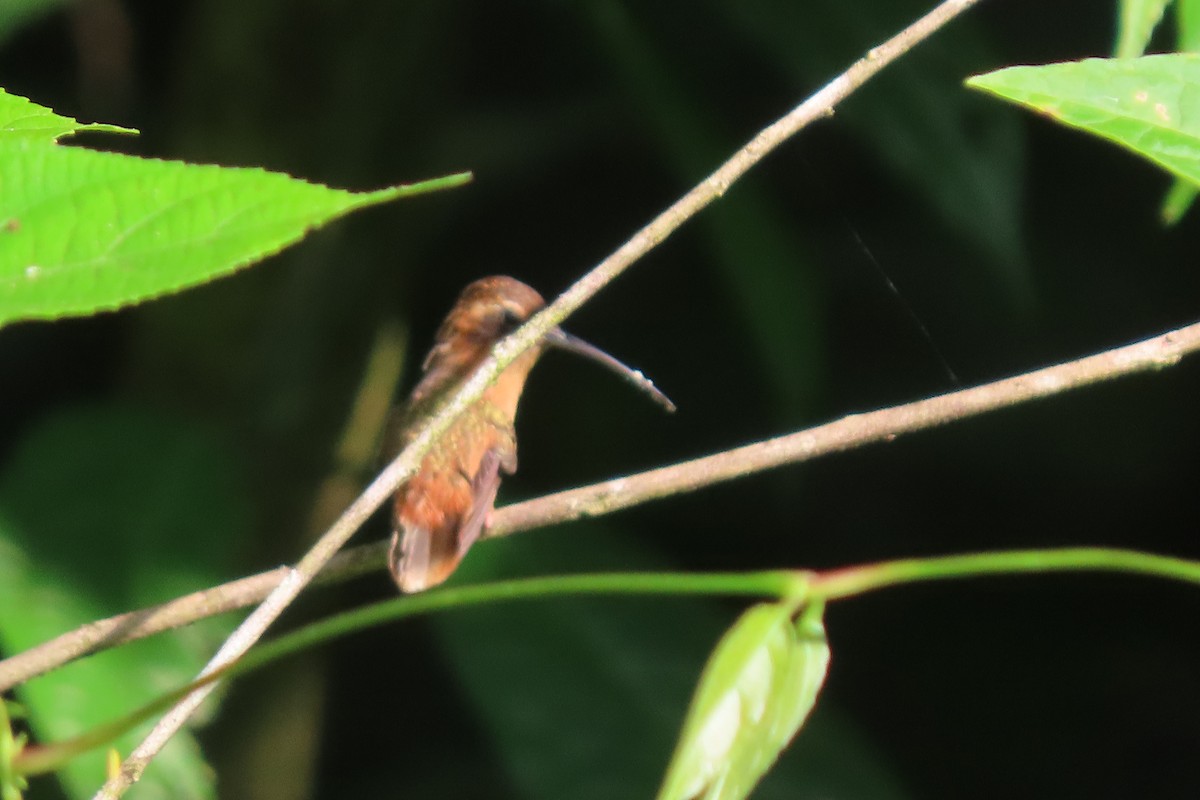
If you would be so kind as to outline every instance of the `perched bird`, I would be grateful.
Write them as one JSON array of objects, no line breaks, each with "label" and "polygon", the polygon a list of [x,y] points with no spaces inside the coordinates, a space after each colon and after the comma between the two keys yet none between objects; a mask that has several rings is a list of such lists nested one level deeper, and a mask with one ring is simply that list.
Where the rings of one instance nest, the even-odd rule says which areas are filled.
[{"label": "perched bird", "polygon": [[[488,524],[502,473],[513,474],[518,466],[514,422],[517,404],[529,372],[547,345],[562,348],[596,360],[642,388],[670,412],[675,406],[643,375],[587,343],[556,328],[505,368],[483,395],[454,422],[424,458],[417,472],[398,489],[393,503],[393,532],[388,558],[389,569],[402,592],[418,592],[445,581]],[[437,332],[433,347],[423,362],[423,376],[394,418],[384,449],[388,458],[394,458],[410,442],[423,420],[478,367],[499,340],[513,332],[546,304],[539,292],[509,276],[492,276],[468,284]]]}]

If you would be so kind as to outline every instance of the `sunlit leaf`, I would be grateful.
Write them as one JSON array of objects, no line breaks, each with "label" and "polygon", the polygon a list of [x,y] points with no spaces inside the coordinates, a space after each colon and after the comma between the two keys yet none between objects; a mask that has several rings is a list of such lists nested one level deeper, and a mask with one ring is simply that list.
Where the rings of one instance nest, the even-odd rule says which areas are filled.
[{"label": "sunlit leaf", "polygon": [[0,323],[21,319],[49,319],[113,309],[211,280],[249,265],[299,240],[311,230],[353,210],[431,189],[435,181],[357,194],[313,184],[278,173],[145,159],[19,140],[0,142]]},{"label": "sunlit leaf", "polygon": [[1200,183],[1200,54],[1169,54],[1130,59],[1089,59],[1084,61],[1040,66],[1012,67],[969,79],[966,84],[1032,108],[1065,125],[1079,128],[1119,144],[1193,183]]},{"label": "sunlit leaf", "polygon": [[828,668],[829,651],[819,619],[793,625],[791,608],[783,604],[761,604],[747,610],[719,642],[703,671],[658,800],[687,800],[702,796],[707,800],[739,800],[746,797],[797,732],[814,705]]},{"label": "sunlit leaf", "polygon": [[82,123],[72,118],[57,114],[50,109],[0,89],[0,142],[25,138],[35,141],[52,142],[65,135],[81,131],[96,131],[116,133],[138,133],[133,129],[102,123]]}]

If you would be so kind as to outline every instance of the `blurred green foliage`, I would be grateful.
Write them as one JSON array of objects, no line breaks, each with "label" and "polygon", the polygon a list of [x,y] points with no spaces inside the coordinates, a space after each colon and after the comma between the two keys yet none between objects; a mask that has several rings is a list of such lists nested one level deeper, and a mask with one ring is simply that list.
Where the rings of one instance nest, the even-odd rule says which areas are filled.
[{"label": "blurred green foliage", "polygon": [[[245,493],[244,466],[215,433],[186,420],[118,405],[64,411],[44,418],[12,454],[0,479],[0,644],[6,652],[18,652],[92,620],[170,599],[226,577],[239,541],[251,532],[251,502]],[[111,649],[31,681],[20,688],[34,732],[45,741],[62,740],[109,721],[190,680],[233,627],[228,620],[210,619],[177,635],[145,640],[127,648]],[[186,734],[165,751],[138,788],[143,797],[213,797],[211,771],[199,756],[195,741]],[[75,760],[60,775],[71,796],[88,797],[103,780],[105,752],[101,750]],[[131,734],[118,743],[125,753],[140,740]]]}]

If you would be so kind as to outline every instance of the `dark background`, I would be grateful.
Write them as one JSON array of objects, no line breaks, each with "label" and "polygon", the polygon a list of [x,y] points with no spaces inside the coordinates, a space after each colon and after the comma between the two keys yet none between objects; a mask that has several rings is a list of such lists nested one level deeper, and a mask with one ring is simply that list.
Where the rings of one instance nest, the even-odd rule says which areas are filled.
[{"label": "dark background", "polygon": [[[253,535],[231,547],[228,578],[291,560],[302,551],[314,489],[334,468],[332,453],[379,325],[397,319],[412,333],[405,385],[459,288],[482,274],[509,273],[553,296],[757,132],[928,5],[893,1],[512,2],[91,0],[32,19],[0,40],[0,86],[71,115],[137,127],[140,138],[87,137],[87,145],[161,157],[264,167],[355,190],[471,169],[476,181],[462,189],[366,211],[237,276],[117,314],[0,329],[0,459],[54,415],[91,406],[143,408],[202,427],[228,446],[252,503]],[[518,416],[522,470],[502,488],[501,502],[622,474],[1095,352],[1193,321],[1197,302],[1197,214],[1163,230],[1156,215],[1168,178],[1118,149],[961,88],[963,77],[1003,66],[1107,55],[1116,4],[986,2],[781,150],[574,317],[566,327],[646,371],[681,407],[671,418],[594,367],[554,354],[535,370]],[[759,796],[1056,797],[1182,797],[1199,788],[1196,592],[1160,582],[1102,575],[987,580],[894,590],[832,606],[826,617],[835,660],[817,717]],[[649,598],[510,606],[375,630],[235,686],[204,737],[225,797],[649,797],[703,656],[738,604]],[[576,525],[477,547],[462,578],[589,569],[832,567],[888,558],[1008,548],[1110,544],[1196,558],[1200,366],[1182,365]],[[308,600],[294,620],[391,594],[383,573]],[[382,520],[359,537],[385,536]],[[54,796],[45,781],[30,796]]]}]

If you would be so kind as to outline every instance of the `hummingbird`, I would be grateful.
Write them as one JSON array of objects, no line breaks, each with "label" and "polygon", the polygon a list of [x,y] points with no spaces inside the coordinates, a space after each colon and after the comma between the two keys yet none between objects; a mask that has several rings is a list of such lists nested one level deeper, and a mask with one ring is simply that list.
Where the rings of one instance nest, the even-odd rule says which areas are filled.
[{"label": "hummingbird", "polygon": [[[517,405],[529,372],[547,347],[555,347],[576,353],[608,367],[644,391],[669,412],[676,408],[645,376],[584,341],[555,327],[537,344],[508,365],[472,406],[465,410],[427,454],[416,472],[396,492],[393,503],[393,531],[388,556],[388,568],[402,593],[419,592],[446,581],[489,523],[502,474],[511,475],[518,469],[514,421]],[[546,304],[539,292],[510,276],[491,276],[468,284],[439,328],[433,346],[422,364],[423,375],[404,404],[395,411],[385,443],[385,456],[393,459],[413,438],[422,421],[472,374],[498,341],[515,330]]]}]

